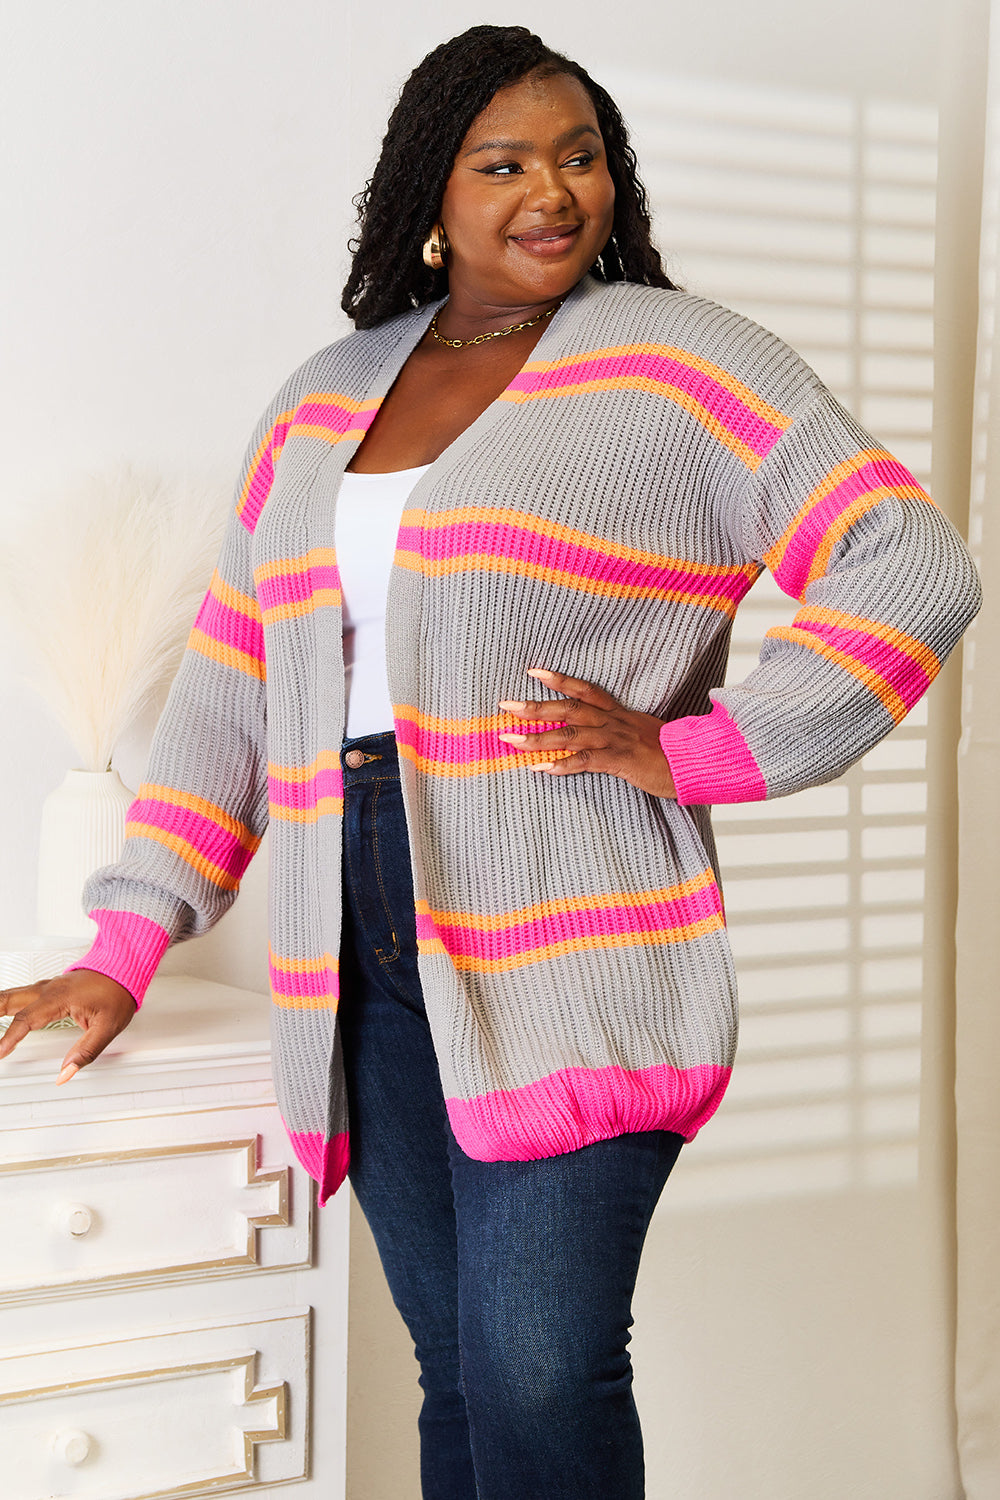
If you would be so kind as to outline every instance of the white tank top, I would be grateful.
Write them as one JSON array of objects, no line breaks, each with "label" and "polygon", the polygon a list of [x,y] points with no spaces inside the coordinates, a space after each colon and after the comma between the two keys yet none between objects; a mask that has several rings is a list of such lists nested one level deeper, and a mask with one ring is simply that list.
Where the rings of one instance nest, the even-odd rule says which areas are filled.
[{"label": "white tank top", "polygon": [[345,736],[351,738],[393,730],[393,716],[386,671],[385,621],[388,586],[401,517],[413,489],[429,465],[389,473],[367,474],[345,472],[341,483],[336,516],[335,544],[342,594],[346,706]]}]

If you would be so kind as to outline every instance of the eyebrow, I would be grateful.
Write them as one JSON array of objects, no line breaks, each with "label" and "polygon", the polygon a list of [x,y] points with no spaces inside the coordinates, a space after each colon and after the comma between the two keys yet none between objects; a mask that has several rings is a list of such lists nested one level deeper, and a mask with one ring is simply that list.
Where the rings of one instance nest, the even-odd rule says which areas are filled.
[{"label": "eyebrow", "polygon": [[[512,151],[523,151],[533,149],[535,143],[527,140],[496,139],[486,141],[467,151],[462,153],[463,158],[485,152],[501,150]],[[553,144],[560,147],[588,134],[600,139],[599,130],[588,124],[582,124],[555,138]]]}]

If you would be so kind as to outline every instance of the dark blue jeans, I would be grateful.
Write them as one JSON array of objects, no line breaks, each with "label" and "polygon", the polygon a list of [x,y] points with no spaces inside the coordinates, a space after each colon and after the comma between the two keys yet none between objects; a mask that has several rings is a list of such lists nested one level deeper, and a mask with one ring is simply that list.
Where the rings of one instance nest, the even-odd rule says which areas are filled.
[{"label": "dark blue jeans", "polygon": [[[351,1181],[374,1236],[391,1292],[414,1340],[424,1395],[420,1423],[422,1489],[425,1500],[641,1500],[644,1490],[642,1440],[632,1394],[628,1349],[631,1304],[641,1249],[654,1206],[682,1145],[680,1136],[661,1131],[623,1136],[539,1161],[482,1163],[464,1155],[450,1129],[417,974],[413,893],[394,737],[389,733],[344,742],[345,866],[340,1012],[350,1105]],[[360,768],[346,764],[349,750],[367,755]]]}]

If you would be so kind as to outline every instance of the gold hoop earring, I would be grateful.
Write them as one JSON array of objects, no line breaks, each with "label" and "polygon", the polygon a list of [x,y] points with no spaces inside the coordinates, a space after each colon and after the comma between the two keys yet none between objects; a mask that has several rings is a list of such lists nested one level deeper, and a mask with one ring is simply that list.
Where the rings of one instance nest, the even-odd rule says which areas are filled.
[{"label": "gold hoop earring", "polygon": [[430,269],[436,271],[443,269],[445,265],[445,260],[450,248],[442,225],[438,223],[432,227],[422,247],[422,258],[425,265]]}]

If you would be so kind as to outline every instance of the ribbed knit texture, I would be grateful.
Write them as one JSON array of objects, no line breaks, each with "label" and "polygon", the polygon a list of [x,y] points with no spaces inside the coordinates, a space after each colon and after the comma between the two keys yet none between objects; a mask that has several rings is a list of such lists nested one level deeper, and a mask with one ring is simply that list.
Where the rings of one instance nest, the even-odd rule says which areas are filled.
[{"label": "ribbed knit texture", "polygon": [[[690,1138],[719,1105],[737,1041],[735,989],[705,803],[780,795],[838,775],[894,726],[923,691],[978,606],[978,582],[961,540],[905,469],[863,432],[787,345],[741,317],[690,295],[586,280],[567,299],[509,389],[422,476],[403,516],[389,596],[387,653],[413,858],[422,982],[453,1126],[466,1152],[480,1159],[526,1159],[563,1152],[624,1131],[667,1127]],[[102,936],[85,962],[142,991],[160,943],[204,931],[227,908],[270,815],[275,1085],[296,1152],[330,1195],[346,1170],[346,1108],[337,1042],[343,711],[340,592],[332,539],[340,476],[434,309],[427,307],[324,349],[291,377],[265,415],[250,449],[222,557],[163,717],[122,860],[87,887]],[[540,693],[526,670],[540,665],[599,683],[628,706],[670,720],[661,736],[681,801],[655,799],[610,774],[540,777],[497,734],[515,724],[497,703]],[[734,609],[765,565],[802,605],[793,625],[769,632],[758,667],[740,686],[721,688]]]}]

